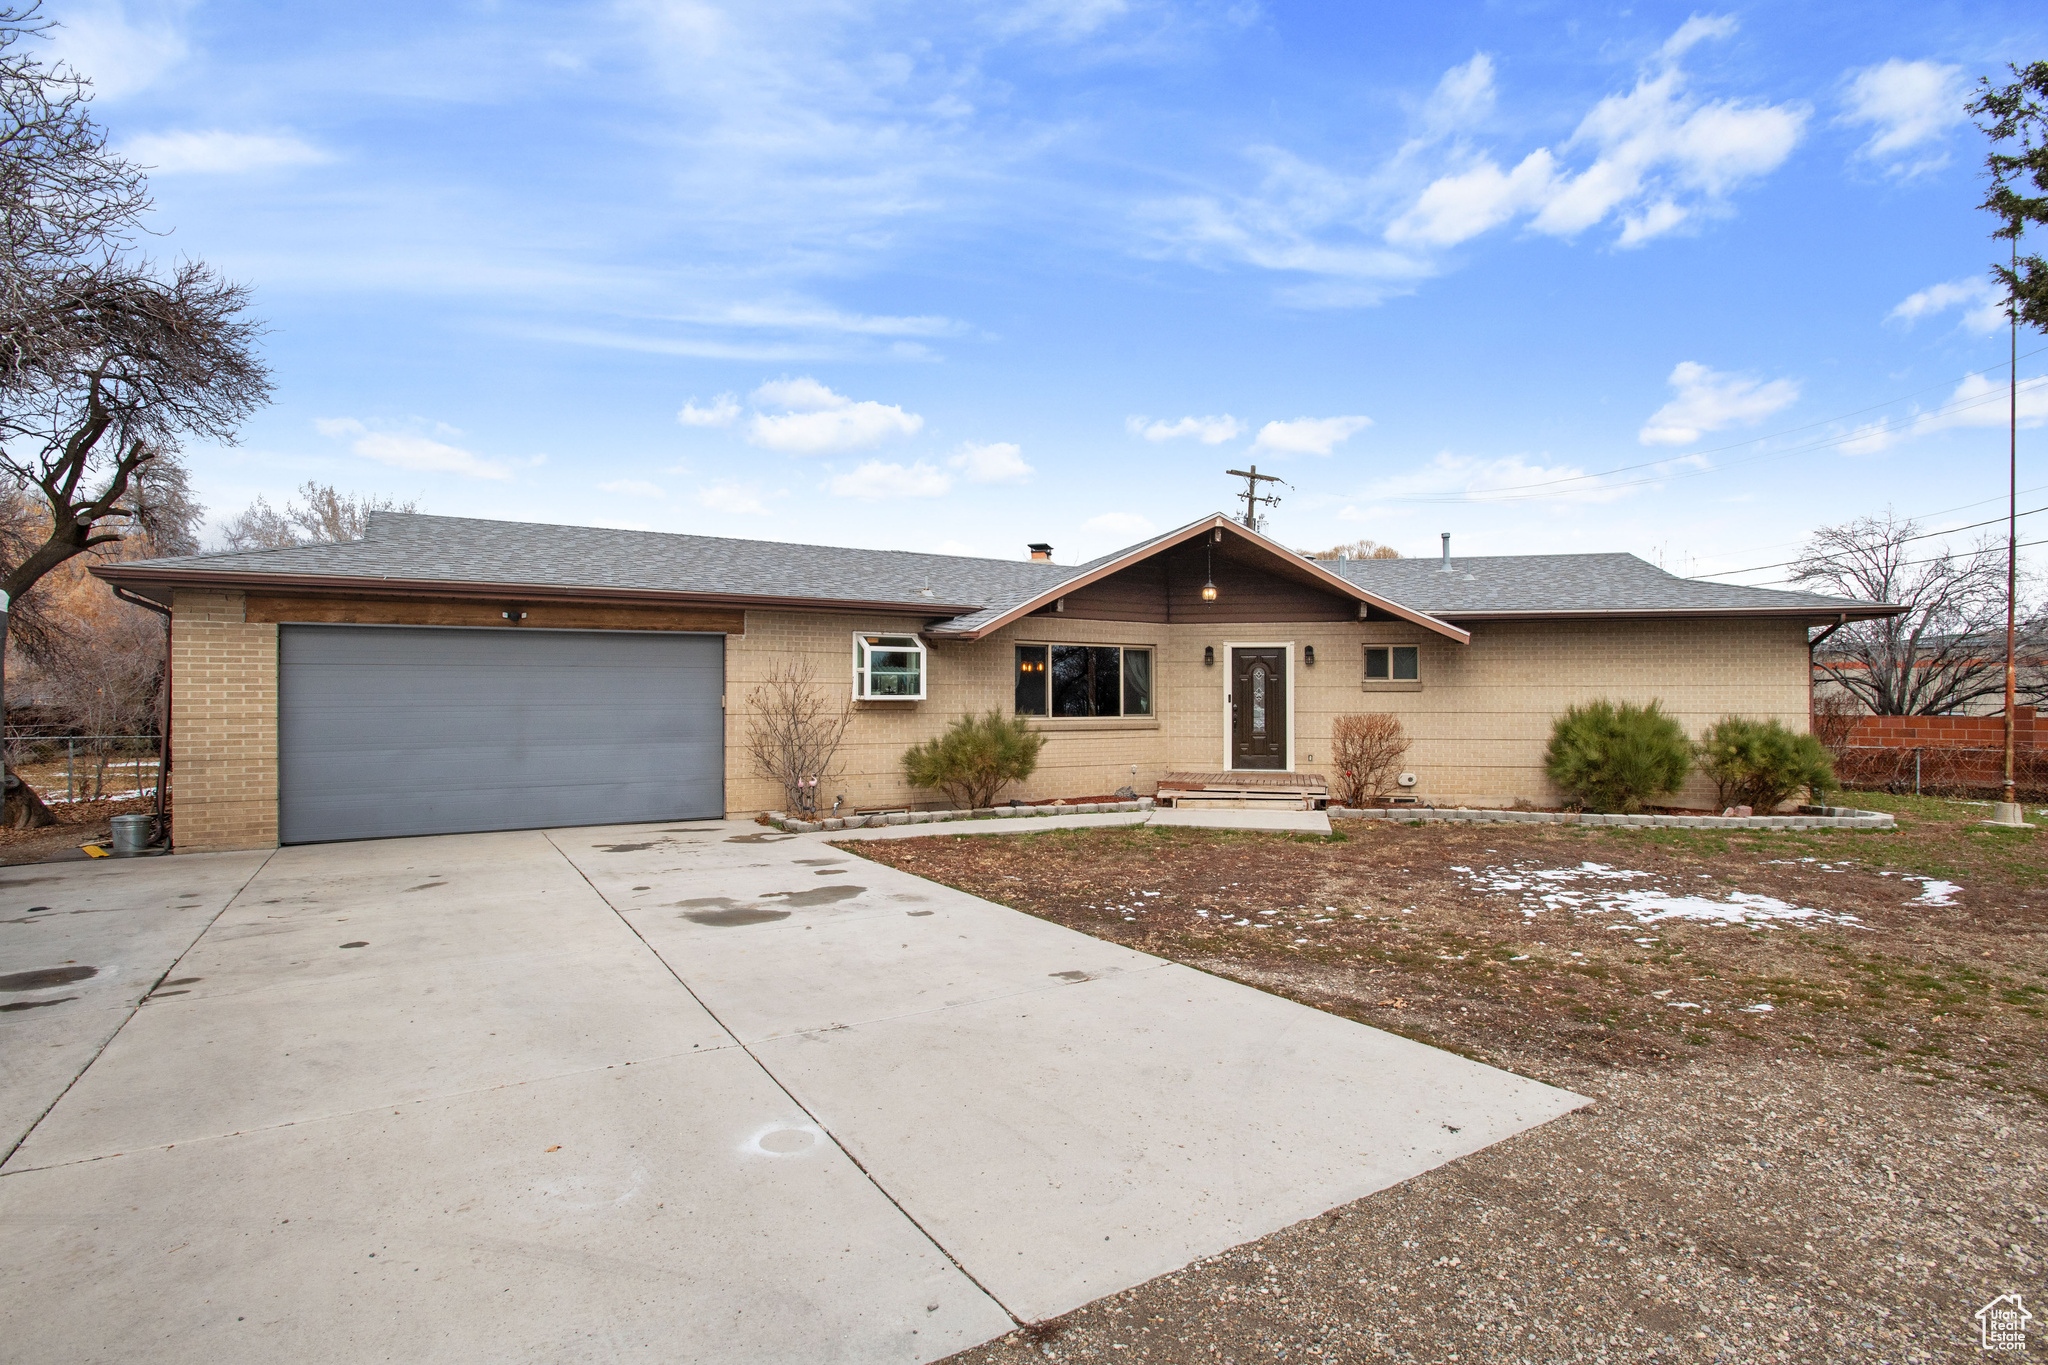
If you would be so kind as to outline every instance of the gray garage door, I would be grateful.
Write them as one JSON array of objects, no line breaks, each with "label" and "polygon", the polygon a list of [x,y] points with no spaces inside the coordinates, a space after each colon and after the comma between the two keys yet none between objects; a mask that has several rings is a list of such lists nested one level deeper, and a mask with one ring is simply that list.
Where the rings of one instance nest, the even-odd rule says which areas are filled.
[{"label": "gray garage door", "polygon": [[723,813],[723,636],[655,633],[288,625],[281,627],[279,688],[280,838],[287,843],[492,830],[720,817]]}]

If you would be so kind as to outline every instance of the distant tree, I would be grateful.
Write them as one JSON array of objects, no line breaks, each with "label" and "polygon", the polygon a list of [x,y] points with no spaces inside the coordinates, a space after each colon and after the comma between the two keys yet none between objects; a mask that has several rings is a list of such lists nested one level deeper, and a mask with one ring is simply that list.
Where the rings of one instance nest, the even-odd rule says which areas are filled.
[{"label": "distant tree", "polygon": [[[1981,207],[1995,215],[2001,224],[1992,237],[2017,243],[2030,227],[2048,226],[2048,60],[2009,66],[2016,80],[1997,88],[1980,78],[1981,95],[1967,109],[1978,118],[1978,127],[1996,144],[1986,160],[1990,187]],[[2016,265],[1994,264],[1993,273],[2005,290],[2020,322],[2048,332],[2048,260],[2038,253],[2018,256]]]},{"label": "distant tree", "polygon": [[342,543],[362,538],[371,513],[379,511],[415,512],[418,504],[382,496],[338,492],[333,486],[308,481],[298,489],[301,501],[288,502],[282,511],[273,508],[261,495],[228,523],[223,532],[223,542],[229,550],[272,549],[308,544]]},{"label": "distant tree", "polygon": [[1375,559],[1392,559],[1401,557],[1397,550],[1369,539],[1361,539],[1356,541],[1338,545],[1325,550],[1309,553],[1306,557],[1319,560]]},{"label": "distant tree", "polygon": [[[51,26],[34,3],[0,7],[0,476],[41,504],[40,541],[13,543],[0,567],[0,592],[19,602],[53,569],[80,554],[121,540],[159,517],[177,520],[192,505],[181,478],[163,472],[187,436],[232,443],[241,422],[268,395],[268,375],[253,351],[261,326],[245,316],[248,291],[189,259],[166,271],[132,255],[133,237],[149,204],[142,170],[108,149],[106,135],[89,116],[90,82],[61,66],[45,66],[30,48]],[[0,715],[4,715],[4,673],[0,673]]]},{"label": "distant tree", "polygon": [[1815,665],[1868,712],[1879,715],[1928,715],[1955,712],[1975,700],[2002,692],[2006,577],[2003,545],[1986,540],[1966,554],[1926,554],[1917,522],[1896,520],[1889,512],[1817,531],[1791,570],[1792,581],[1810,589],[1907,607],[1899,616],[1847,624],[1829,637]]}]

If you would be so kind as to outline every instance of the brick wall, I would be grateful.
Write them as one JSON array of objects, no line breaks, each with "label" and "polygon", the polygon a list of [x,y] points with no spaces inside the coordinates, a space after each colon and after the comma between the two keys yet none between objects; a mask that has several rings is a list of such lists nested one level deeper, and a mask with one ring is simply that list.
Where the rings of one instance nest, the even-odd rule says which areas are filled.
[{"label": "brick wall", "polygon": [[[2004,743],[2004,719],[2002,713],[1994,716],[1859,716],[1852,722],[1847,743],[1853,747],[1906,748],[1925,747],[2002,748]],[[2041,725],[2034,707],[2015,707],[2015,742],[2017,747],[2039,747],[2048,743],[2048,729]]]},{"label": "brick wall", "polygon": [[[901,752],[970,711],[1012,712],[1012,646],[1019,642],[1114,643],[1155,649],[1155,716],[1142,720],[1040,722],[1048,737],[1037,774],[1014,793],[1024,799],[1105,793],[1127,784],[1149,793],[1167,770],[1215,770],[1225,765],[1227,646],[1284,643],[1290,647],[1295,769],[1326,768],[1332,721],[1345,712],[1383,711],[1396,715],[1414,742],[1405,765],[1419,777],[1415,795],[1444,804],[1556,803],[1541,764],[1553,719],[1570,704],[1598,699],[1659,702],[1694,736],[1725,714],[1741,714],[1806,728],[1809,702],[1805,629],[1799,621],[1722,619],[1479,623],[1465,646],[1408,624],[1344,622],[1243,625],[1122,623],[1036,616],[980,642],[932,645],[927,702],[861,704],[844,753],[846,776],[834,791],[855,808],[933,802],[933,796],[906,786],[897,767]],[[810,661],[821,684],[841,698],[850,691],[852,632],[914,632],[917,619],[749,612],[746,636],[729,641],[727,807],[737,815],[780,805],[780,791],[754,773],[744,746],[749,692],[776,662],[797,655]],[[1420,646],[1421,687],[1364,689],[1362,648],[1367,643]],[[1711,805],[1712,786],[1697,778],[1678,798],[1681,804]],[[1305,665],[1304,647],[1314,646],[1318,663]],[[1204,647],[1215,650],[1216,664],[1202,664]]]},{"label": "brick wall", "polygon": [[270,846],[277,841],[277,626],[245,621],[242,593],[180,591],[174,596],[172,637],[172,711],[174,839],[181,853]]}]

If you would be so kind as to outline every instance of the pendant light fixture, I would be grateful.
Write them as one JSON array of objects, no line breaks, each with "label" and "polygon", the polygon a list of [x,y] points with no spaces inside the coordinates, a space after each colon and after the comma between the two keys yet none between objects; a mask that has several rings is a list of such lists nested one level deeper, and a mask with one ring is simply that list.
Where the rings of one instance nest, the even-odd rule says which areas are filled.
[{"label": "pendant light fixture", "polygon": [[1213,532],[1209,542],[1204,545],[1207,556],[1207,574],[1205,584],[1201,592],[1202,601],[1212,604],[1218,599],[1218,591],[1213,581],[1213,541],[1219,532]]}]

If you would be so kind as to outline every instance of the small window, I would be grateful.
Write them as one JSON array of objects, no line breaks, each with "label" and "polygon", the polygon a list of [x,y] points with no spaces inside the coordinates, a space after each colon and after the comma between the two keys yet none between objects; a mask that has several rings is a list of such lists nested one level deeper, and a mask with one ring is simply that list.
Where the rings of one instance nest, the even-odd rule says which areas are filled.
[{"label": "small window", "polygon": [[1016,651],[1015,713],[1024,716],[1045,716],[1048,712],[1048,648],[1043,645],[1018,645]]},{"label": "small window", "polygon": [[925,696],[925,673],[926,647],[914,636],[855,634],[854,641],[855,692],[857,698],[871,700],[922,700]]},{"label": "small window", "polygon": [[1419,681],[1419,646],[1388,646],[1382,647],[1366,646],[1364,652],[1366,681]]},{"label": "small window", "polygon": [[1123,709],[1125,716],[1151,716],[1151,651],[1139,649],[1124,649],[1123,654]]},{"label": "small window", "polygon": [[1026,716],[1075,717],[1152,716],[1152,650],[1110,646],[1062,645],[1018,645],[1015,649],[1015,714]]}]

